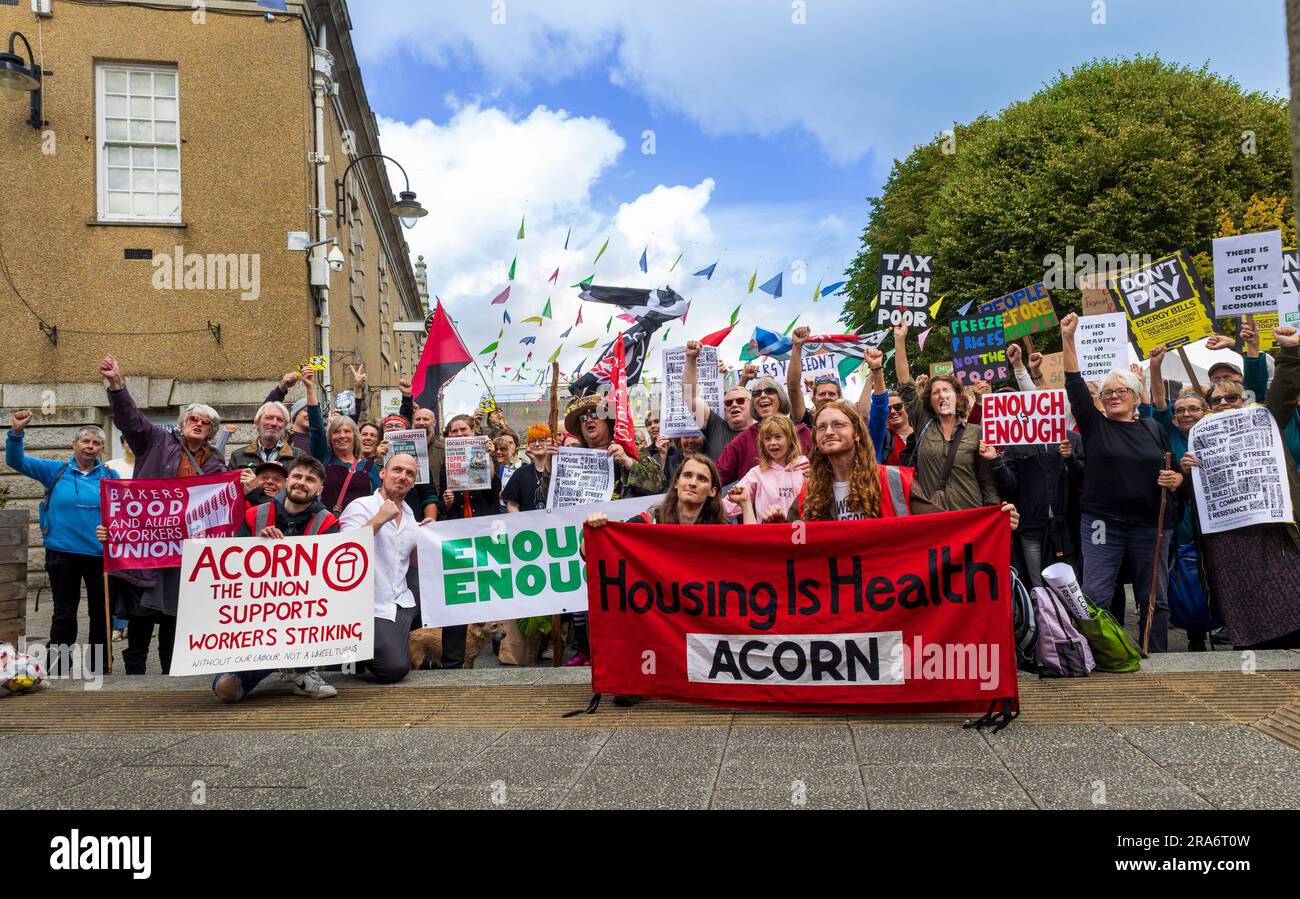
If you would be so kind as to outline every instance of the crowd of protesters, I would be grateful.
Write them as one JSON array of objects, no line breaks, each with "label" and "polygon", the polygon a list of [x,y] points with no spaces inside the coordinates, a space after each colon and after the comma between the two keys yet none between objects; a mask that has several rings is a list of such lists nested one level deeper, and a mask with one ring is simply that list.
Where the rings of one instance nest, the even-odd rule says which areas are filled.
[{"label": "crowd of protesters", "polygon": [[[981,441],[979,398],[991,385],[964,385],[951,374],[913,377],[906,350],[907,326],[893,329],[893,357],[898,390],[887,390],[881,349],[864,351],[862,394],[851,403],[834,376],[804,381],[799,360],[809,329],[796,329],[785,383],[745,365],[714,410],[697,390],[698,341],[687,342],[681,395],[699,433],[666,438],[655,414],[644,420],[646,440],[635,455],[618,439],[606,397],[579,396],[565,412],[561,433],[540,422],[514,433],[494,407],[440,421],[436,410],[415,406],[409,381],[401,381],[401,410],[378,421],[367,419],[365,370],[353,368],[355,416],[322,413],[314,370],[285,374],[255,412],[253,442],[225,453],[234,428],[202,402],[181,407],[175,425],[154,424],[139,410],[112,355],[99,364],[124,457],[104,463],[105,432],[93,424],[77,427],[67,460],[38,458],[25,451],[24,434],[34,414],[14,412],[6,443],[6,464],[46,488],[40,518],[53,601],[50,644],[75,645],[82,590],[99,659],[109,651],[98,483],[104,478],[179,478],[240,469],[249,508],[240,535],[279,539],[369,526],[375,534],[374,659],[363,665],[379,683],[396,682],[409,672],[408,633],[420,625],[419,585],[412,562],[416,528],[441,520],[535,511],[546,507],[554,456],[564,446],[608,451],[616,470],[613,499],[664,495],[661,502],[632,520],[647,523],[737,525],[779,522],[883,518],[998,506],[1014,531],[1012,566],[1026,584],[1041,586],[1043,568],[1062,561],[1075,568],[1086,596],[1121,619],[1130,583],[1141,624],[1152,614],[1151,651],[1168,649],[1170,562],[1187,569],[1224,626],[1187,629],[1190,650],[1216,641],[1241,648],[1300,648],[1300,537],[1294,524],[1255,526],[1202,534],[1193,497],[1188,432],[1203,417],[1258,401],[1274,416],[1283,439],[1293,504],[1300,509],[1300,341],[1294,328],[1275,328],[1272,373],[1253,328],[1244,327],[1245,365],[1215,364],[1206,390],[1169,383],[1161,373],[1164,346],[1150,352],[1149,384],[1140,370],[1114,370],[1098,382],[1084,382],[1074,339],[1079,318],[1071,313],[1060,320],[1071,428],[1060,444],[995,448]],[[125,627],[125,673],[143,675],[151,645],[167,673],[176,632],[179,568],[112,571],[107,581],[113,628]],[[492,461],[491,485],[485,490],[453,490],[447,481],[446,439],[481,438]],[[415,457],[389,453],[386,434],[412,427],[426,432],[430,483],[419,483]],[[1046,389],[1040,356],[1011,343],[1006,354],[1019,390]],[[220,674],[212,685],[217,697],[233,703],[275,671]],[[313,668],[279,672],[301,694],[323,699],[337,693]],[[466,627],[444,627],[443,668],[464,664]],[[570,665],[590,664],[585,614],[572,615]],[[283,400],[299,381],[306,396],[288,408]],[[1221,350],[1234,342],[1217,335],[1208,346]],[[593,528],[606,523],[599,512],[586,521]],[[1157,549],[1157,530],[1169,538]]]}]

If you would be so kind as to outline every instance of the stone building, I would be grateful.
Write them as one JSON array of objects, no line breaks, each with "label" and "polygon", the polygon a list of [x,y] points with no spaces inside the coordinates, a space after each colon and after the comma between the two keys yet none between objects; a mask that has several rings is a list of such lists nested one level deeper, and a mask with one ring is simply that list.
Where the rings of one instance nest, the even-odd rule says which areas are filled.
[{"label": "stone building", "polygon": [[[280,375],[320,353],[328,354],[333,392],[351,387],[350,363],[365,362],[372,394],[413,372],[422,335],[392,329],[393,322],[424,319],[427,291],[410,261],[402,225],[391,209],[406,183],[391,183],[381,152],[375,115],[369,106],[350,36],[351,25],[345,0],[287,2],[240,0],[111,0],[83,3],[0,0],[0,40],[20,31],[43,71],[38,111],[29,110],[29,94],[0,98],[0,301],[0,427],[15,408],[31,408],[38,414],[27,436],[28,450],[50,458],[67,456],[76,425],[93,421],[110,431],[110,455],[121,454],[96,364],[106,354],[116,355],[135,399],[157,421],[175,421],[177,405],[200,400],[216,407],[226,421],[246,422]],[[35,508],[41,486],[0,467],[13,506]],[[40,573],[43,554],[33,548],[30,571]],[[252,436],[247,427],[230,442],[233,449]],[[355,159],[341,192],[335,186]],[[15,53],[27,61],[20,39]]]}]

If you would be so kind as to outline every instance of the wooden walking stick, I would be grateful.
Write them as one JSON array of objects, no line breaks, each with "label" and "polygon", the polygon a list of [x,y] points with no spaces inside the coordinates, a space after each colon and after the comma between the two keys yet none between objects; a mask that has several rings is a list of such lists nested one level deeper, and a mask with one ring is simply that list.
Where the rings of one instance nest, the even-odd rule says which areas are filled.
[{"label": "wooden walking stick", "polygon": [[[550,403],[549,426],[554,440],[558,433],[558,389],[559,367],[558,362],[552,362],[552,380],[550,394]],[[560,667],[563,663],[563,654],[564,642],[562,632],[561,615],[552,615],[552,639],[553,667]],[[554,461],[552,458],[552,468],[551,475],[554,476]]]},{"label": "wooden walking stick", "polygon": [[109,595],[109,586],[108,571],[103,570],[103,580],[105,615],[105,639],[106,673],[111,675],[113,662],[112,631],[112,620]]},{"label": "wooden walking stick", "polygon": [[[1160,500],[1155,549],[1151,576],[1147,600],[1147,606],[1141,648],[1142,657],[1147,657],[1152,623],[1154,617],[1159,568],[1160,555],[1162,551],[1165,513],[1168,491],[1165,487],[1161,486],[1160,491]],[[1171,464],[1171,453],[1165,452],[1162,471],[1169,471]]]}]

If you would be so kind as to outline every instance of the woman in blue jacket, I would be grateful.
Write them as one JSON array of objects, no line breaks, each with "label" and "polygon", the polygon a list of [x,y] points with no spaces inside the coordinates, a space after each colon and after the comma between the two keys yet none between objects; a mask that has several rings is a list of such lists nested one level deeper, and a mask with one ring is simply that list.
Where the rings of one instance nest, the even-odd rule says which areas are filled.
[{"label": "woman in blue jacket", "polygon": [[29,409],[14,412],[6,442],[6,465],[44,485],[48,498],[40,514],[45,550],[45,565],[54,597],[50,639],[50,673],[63,673],[68,651],[55,649],[77,643],[78,613],[82,583],[86,588],[90,629],[89,640],[98,650],[90,662],[92,670],[101,671],[109,650],[103,580],[103,550],[95,535],[100,522],[100,479],[117,477],[99,461],[106,440],[101,428],[88,424],[77,429],[71,457],[66,460],[36,458],[25,453],[23,431],[34,415]]}]

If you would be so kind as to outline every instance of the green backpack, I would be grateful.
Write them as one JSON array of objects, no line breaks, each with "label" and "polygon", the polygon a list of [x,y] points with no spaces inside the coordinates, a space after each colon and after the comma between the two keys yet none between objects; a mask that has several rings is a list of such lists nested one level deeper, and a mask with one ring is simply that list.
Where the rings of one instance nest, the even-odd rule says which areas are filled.
[{"label": "green backpack", "polygon": [[1073,622],[1076,628],[1087,640],[1092,652],[1098,671],[1120,673],[1137,671],[1140,667],[1141,654],[1137,646],[1109,611],[1098,607],[1092,601],[1084,598],[1091,620],[1077,620]]}]

